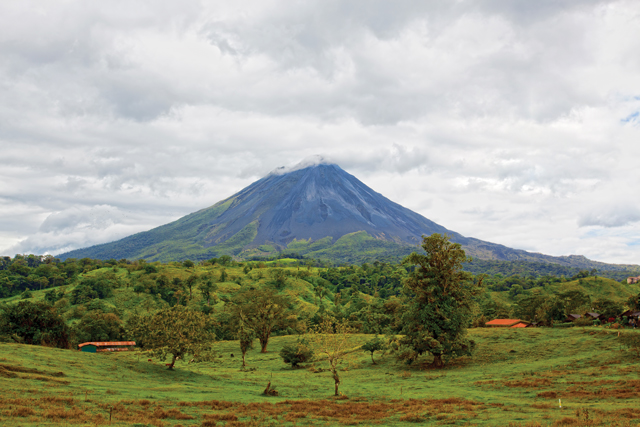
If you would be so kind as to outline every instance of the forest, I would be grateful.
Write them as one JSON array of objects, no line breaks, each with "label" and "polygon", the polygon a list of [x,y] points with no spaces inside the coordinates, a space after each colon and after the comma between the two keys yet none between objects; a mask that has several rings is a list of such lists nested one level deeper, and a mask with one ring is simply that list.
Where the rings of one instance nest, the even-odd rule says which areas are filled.
[{"label": "forest", "polygon": [[[3,327],[2,340],[71,348],[82,342],[136,339],[144,349],[146,331],[140,324],[154,313],[179,307],[198,314],[198,319],[210,333],[207,340],[233,340],[242,335],[257,338],[265,351],[270,336],[302,334],[311,329],[320,327],[327,318],[358,333],[387,335],[384,345],[394,345],[394,335],[407,334],[408,313],[417,294],[410,286],[427,267],[420,267],[420,255],[415,253],[401,263],[374,262],[357,265],[333,266],[289,253],[276,258],[241,261],[225,256],[195,263],[189,260],[169,263],[122,260],[69,259],[62,261],[50,256],[20,255],[0,259],[0,317]],[[620,317],[623,310],[640,310],[637,288],[627,285],[624,278],[618,282],[599,275],[596,270],[580,270],[570,277],[546,274],[554,268],[546,266],[545,274],[534,273],[531,267],[521,276],[522,267],[514,263],[511,273],[473,274],[463,270],[471,264],[462,251],[454,269],[459,276],[457,281],[474,290],[466,295],[458,328],[478,327],[495,318],[517,318],[547,326],[560,326],[570,313],[598,312],[626,324],[630,319]],[[414,349],[404,356],[409,362],[428,351]],[[20,319],[39,319],[39,325],[29,324],[27,332]],[[500,269],[501,263],[485,262],[485,267]]]}]

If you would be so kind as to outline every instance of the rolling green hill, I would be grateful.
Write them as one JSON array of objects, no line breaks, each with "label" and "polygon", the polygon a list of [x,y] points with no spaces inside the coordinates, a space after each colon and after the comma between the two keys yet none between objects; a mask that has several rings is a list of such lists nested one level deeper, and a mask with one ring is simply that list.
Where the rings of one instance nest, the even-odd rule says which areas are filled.
[{"label": "rolling green hill", "polygon": [[[309,362],[301,369],[292,369],[279,358],[278,351],[295,337],[274,337],[270,352],[263,354],[254,349],[247,354],[248,369],[241,369],[237,340],[216,343],[218,358],[212,362],[193,364],[179,361],[173,371],[167,370],[162,362],[140,351],[96,354],[34,346],[0,343],[0,425],[39,426],[87,425],[140,426],[316,426],[370,425],[403,426],[415,424],[443,425],[580,426],[635,426],[640,418],[638,406],[640,375],[636,355],[622,347],[616,332],[600,328],[575,328],[570,329],[471,329],[470,336],[478,345],[474,356],[460,359],[443,370],[423,370],[420,364],[409,366],[397,361],[392,354],[376,355],[377,365],[372,364],[369,354],[356,349],[371,336],[355,334],[349,338],[353,348],[347,368],[343,372],[342,396],[333,398],[333,381],[321,363]],[[279,396],[267,397],[261,394],[268,382],[279,391]]]}]

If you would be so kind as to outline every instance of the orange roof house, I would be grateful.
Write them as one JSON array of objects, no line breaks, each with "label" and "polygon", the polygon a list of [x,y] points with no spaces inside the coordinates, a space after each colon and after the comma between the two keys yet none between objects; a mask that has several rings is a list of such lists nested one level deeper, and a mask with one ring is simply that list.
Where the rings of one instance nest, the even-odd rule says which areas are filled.
[{"label": "orange roof house", "polygon": [[517,319],[494,319],[494,320],[487,322],[485,326],[494,327],[527,327],[530,323]]},{"label": "orange roof house", "polygon": [[518,323],[512,326],[509,327],[511,328],[525,328],[530,326],[531,325],[526,322],[521,321],[521,322]]}]

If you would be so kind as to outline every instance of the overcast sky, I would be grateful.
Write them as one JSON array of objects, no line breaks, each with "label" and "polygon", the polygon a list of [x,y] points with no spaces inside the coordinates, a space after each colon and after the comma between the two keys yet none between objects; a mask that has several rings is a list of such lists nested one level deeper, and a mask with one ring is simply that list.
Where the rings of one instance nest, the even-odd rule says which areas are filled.
[{"label": "overcast sky", "polygon": [[466,236],[551,255],[579,254],[604,262],[640,264],[640,1],[533,1],[409,1],[189,1],[54,1],[3,0],[0,4],[0,255],[58,253],[120,238],[161,225],[226,198],[280,166],[291,166],[311,155],[322,154],[388,198]]}]

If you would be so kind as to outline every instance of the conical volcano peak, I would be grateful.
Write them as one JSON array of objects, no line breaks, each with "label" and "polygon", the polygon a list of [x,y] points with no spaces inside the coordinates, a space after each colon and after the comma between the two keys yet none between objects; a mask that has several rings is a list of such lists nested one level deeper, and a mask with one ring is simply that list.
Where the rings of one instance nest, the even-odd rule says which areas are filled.
[{"label": "conical volcano peak", "polygon": [[313,155],[308,157],[307,157],[298,163],[293,166],[288,167],[284,166],[279,167],[273,170],[269,175],[282,175],[299,170],[320,165],[335,165],[326,156],[322,155]]},{"label": "conical volcano peak", "polygon": [[437,233],[450,235],[453,242],[460,243],[470,256],[482,259],[543,261],[567,264],[573,260],[530,253],[471,238],[467,238],[395,203],[376,192],[324,156],[316,155],[305,159],[293,166],[279,168],[228,198],[169,224],[113,242],[62,254],[60,258],[140,259],[168,261],[189,259],[201,260],[228,254],[241,258],[256,256],[272,255],[279,251],[290,250],[300,254],[337,261],[361,262],[365,260],[400,258],[414,250],[422,235]]}]

